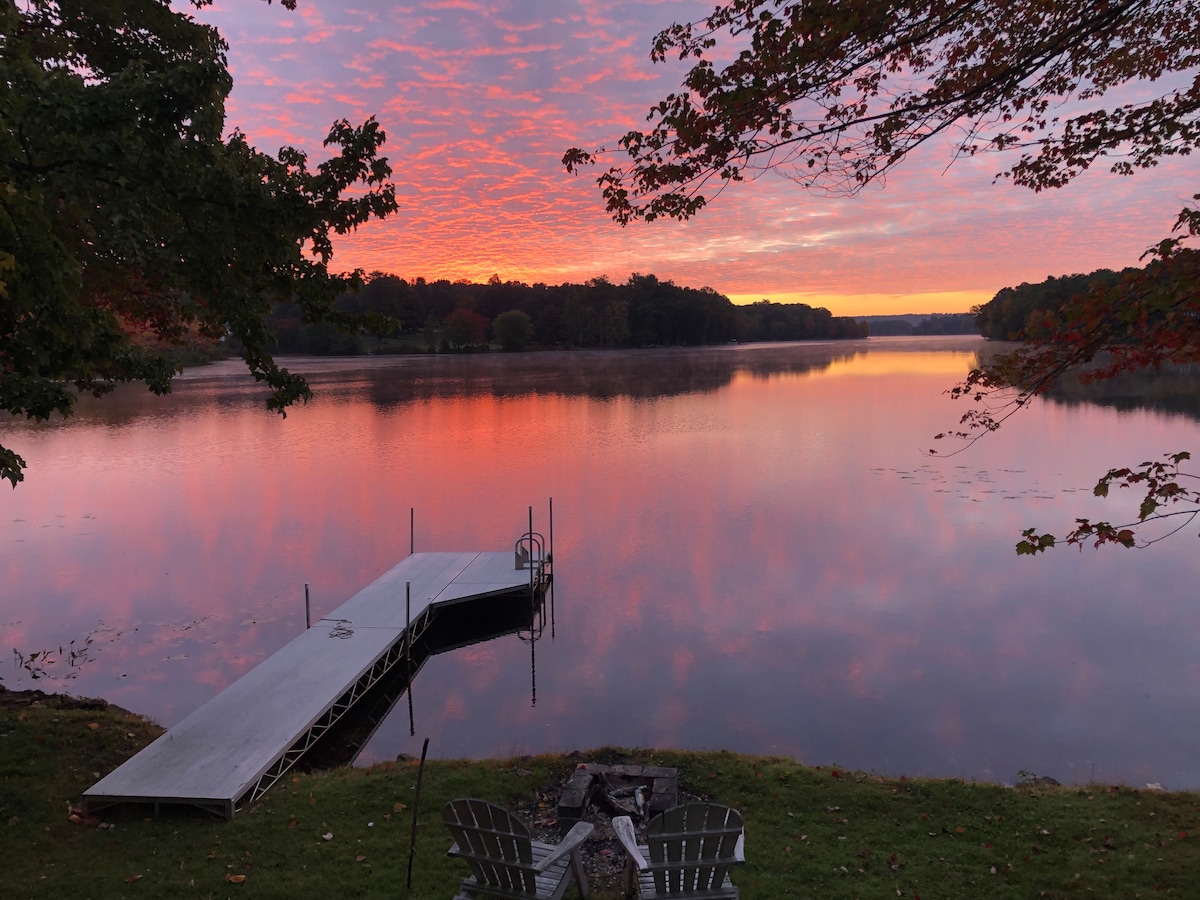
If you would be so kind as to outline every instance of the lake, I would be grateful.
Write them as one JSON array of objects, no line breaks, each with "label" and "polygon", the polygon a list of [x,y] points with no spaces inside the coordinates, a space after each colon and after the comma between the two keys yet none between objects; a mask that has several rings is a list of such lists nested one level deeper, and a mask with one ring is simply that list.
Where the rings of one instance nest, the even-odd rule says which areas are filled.
[{"label": "lake", "polygon": [[944,395],[986,348],[980,338],[874,338],[866,341],[622,352],[287,361],[311,377],[317,399],[281,418],[263,410],[263,392],[233,361],[187,371],[166,399],[129,387],[57,424],[4,423],[2,440],[28,460],[27,482],[4,495],[0,529],[2,683],[104,697],[170,726],[304,629],[304,583],[309,583],[315,621],[407,555],[413,509],[416,550],[507,550],[526,528],[529,506],[541,532],[554,498],[555,626],[533,648],[513,634],[433,657],[413,687],[414,737],[403,700],[367,746],[364,761],[418,753],[424,737],[439,758],[562,751],[607,745],[725,748],[878,772],[1015,782],[1022,771],[1058,778],[1200,788],[1200,628],[1196,526],[1145,551],[1057,549],[1033,560],[1013,553],[1023,527],[1065,532],[1076,516],[1127,521],[1135,498],[1094,499],[1090,488],[1108,468],[1200,446],[1200,425],[1182,414],[1042,400],[957,456],[928,457],[933,434],[954,427],[964,407]]}]

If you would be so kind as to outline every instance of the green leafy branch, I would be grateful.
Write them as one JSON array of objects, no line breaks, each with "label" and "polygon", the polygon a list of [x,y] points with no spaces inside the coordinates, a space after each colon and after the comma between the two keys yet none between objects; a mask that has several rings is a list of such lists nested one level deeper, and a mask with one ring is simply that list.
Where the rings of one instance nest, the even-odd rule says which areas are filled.
[{"label": "green leafy branch", "polygon": [[[1066,535],[1066,544],[1081,547],[1090,540],[1095,548],[1113,543],[1127,548],[1146,547],[1174,534],[1186,527],[1200,514],[1200,495],[1180,485],[1179,480],[1187,478],[1200,480],[1200,476],[1180,471],[1180,464],[1192,458],[1189,452],[1184,451],[1165,455],[1164,461],[1141,463],[1137,469],[1127,467],[1110,470],[1093,488],[1093,495],[1107,499],[1114,484],[1121,488],[1137,487],[1146,490],[1138,509],[1137,521],[1119,525],[1104,521],[1094,522],[1086,518],[1076,518],[1076,527]],[[1053,534],[1037,534],[1034,528],[1022,531],[1023,538],[1016,546],[1017,555],[1035,555],[1057,545]],[[1147,522],[1183,519],[1166,533],[1155,538],[1139,541],[1135,530]],[[1185,508],[1174,508],[1183,503]]]}]

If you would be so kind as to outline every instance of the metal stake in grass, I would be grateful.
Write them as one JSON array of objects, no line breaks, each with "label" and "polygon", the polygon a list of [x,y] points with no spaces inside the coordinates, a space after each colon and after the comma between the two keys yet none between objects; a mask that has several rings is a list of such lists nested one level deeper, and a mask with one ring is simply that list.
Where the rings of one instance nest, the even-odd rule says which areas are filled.
[{"label": "metal stake in grass", "polygon": [[411,837],[407,873],[406,889],[411,891],[413,861],[415,853],[418,819],[419,800],[423,776],[423,770],[430,738],[424,738],[413,803]]}]

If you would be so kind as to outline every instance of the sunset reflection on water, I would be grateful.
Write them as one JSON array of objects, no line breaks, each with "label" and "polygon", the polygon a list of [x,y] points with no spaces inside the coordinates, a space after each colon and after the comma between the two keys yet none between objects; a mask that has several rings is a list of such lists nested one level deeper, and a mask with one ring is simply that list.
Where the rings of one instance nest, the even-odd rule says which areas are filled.
[{"label": "sunset reflection on water", "polygon": [[[94,633],[93,660],[51,686],[109,699],[171,725],[304,628],[303,584],[312,587],[314,618],[334,608],[408,553],[410,508],[415,508],[417,550],[498,550],[510,547],[533,505],[536,528],[546,530],[547,497],[554,501],[555,633],[535,645],[537,706],[529,645],[512,635],[432,658],[414,684],[415,738],[398,708],[368,748],[369,759],[414,752],[427,735],[437,756],[580,749],[609,744],[729,748],[873,770],[1013,780],[1020,769],[1054,776],[1200,786],[1190,726],[1200,710],[1192,586],[1200,561],[1185,536],[1144,553],[1056,551],[1036,560],[1016,558],[1012,546],[1025,526],[1062,530],[1077,514],[1119,519],[1121,509],[1092,499],[1089,486],[1108,468],[1198,444],[1194,420],[1143,411],[1039,403],[963,454],[933,459],[924,453],[963,411],[943,393],[974,363],[982,341],[873,339],[868,342],[664,351],[288,363],[312,376],[318,399],[282,419],[262,411],[262,393],[231,364],[189,372],[169,399],[122,391],[62,425],[6,427],[6,439],[31,462],[28,481],[9,496],[0,531],[0,640],[27,653]],[[0,673],[9,687],[26,686],[25,672],[7,664]]]}]

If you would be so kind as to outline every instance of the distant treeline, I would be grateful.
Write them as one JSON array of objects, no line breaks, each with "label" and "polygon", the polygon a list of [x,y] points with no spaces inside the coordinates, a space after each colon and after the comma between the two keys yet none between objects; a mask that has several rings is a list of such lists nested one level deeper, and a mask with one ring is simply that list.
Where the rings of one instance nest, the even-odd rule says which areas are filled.
[{"label": "distant treeline", "polygon": [[268,320],[277,338],[277,352],[328,355],[413,351],[446,352],[485,348],[492,342],[512,351],[532,347],[606,347],[690,346],[738,342],[852,338],[867,337],[868,325],[803,304],[780,304],[765,300],[741,307],[710,288],[681,287],[651,275],[634,274],[622,285],[598,277],[583,284],[544,285],[502,281],[495,276],[485,284],[417,279],[411,282],[390,274],[374,273],[359,292],[339,297],[336,308],[347,313],[380,313],[399,324],[372,334],[346,334],[330,325],[303,323],[300,307],[289,304],[276,309]]},{"label": "distant treeline", "polygon": [[868,326],[871,336],[957,335],[979,333],[975,313],[961,313],[917,315],[914,314],[858,317]]},{"label": "distant treeline", "polygon": [[1136,272],[1136,268],[1128,268],[1119,272],[1108,269],[1099,269],[1088,274],[1076,274],[1057,277],[1051,276],[1038,284],[1023,283],[1017,287],[1004,287],[990,301],[972,309],[980,334],[990,339],[1019,341],[1035,335],[1038,318],[1030,319],[1032,314],[1056,309],[1074,297],[1098,285],[1110,285],[1118,282],[1128,273]]}]

